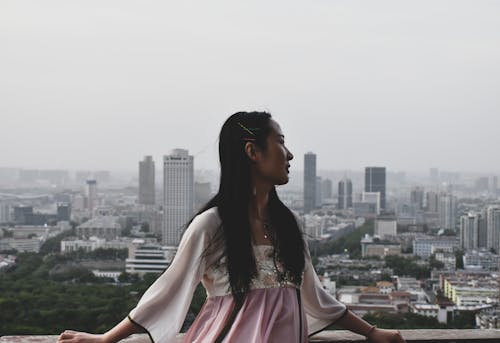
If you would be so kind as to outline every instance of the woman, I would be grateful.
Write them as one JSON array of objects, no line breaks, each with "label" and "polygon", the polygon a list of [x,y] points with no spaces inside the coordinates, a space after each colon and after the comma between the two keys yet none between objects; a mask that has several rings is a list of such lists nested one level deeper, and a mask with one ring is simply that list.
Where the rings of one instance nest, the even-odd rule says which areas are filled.
[{"label": "woman", "polygon": [[194,322],[182,338],[182,342],[260,342],[307,342],[308,337],[334,324],[365,336],[376,343],[405,342],[398,331],[379,329],[358,317],[324,290],[312,265],[307,243],[294,215],[279,199],[274,186],[288,183],[289,161],[294,157],[286,147],[280,126],[265,112],[238,112],[229,117],[222,127],[219,138],[219,153],[221,172],[219,191],[188,223],[172,263],[148,289],[123,321],[104,334],[92,334],[67,330],[58,337],[58,343],[114,343],[134,333],[147,332],[153,343],[173,342],[183,323],[196,287],[201,281],[207,292],[207,298]]}]

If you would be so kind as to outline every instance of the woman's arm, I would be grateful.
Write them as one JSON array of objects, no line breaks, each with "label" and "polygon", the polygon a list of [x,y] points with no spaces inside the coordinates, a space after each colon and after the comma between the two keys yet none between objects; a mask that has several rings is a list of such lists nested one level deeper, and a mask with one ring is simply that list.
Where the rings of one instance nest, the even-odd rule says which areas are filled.
[{"label": "woman's arm", "polygon": [[114,327],[105,333],[103,334],[93,334],[89,333],[70,330],[66,330],[60,334],[58,338],[57,343],[71,343],[75,342],[82,343],[115,343],[130,336],[131,335],[137,333],[141,333],[145,332],[142,328],[131,322],[127,316],[119,323]]},{"label": "woman's arm", "polygon": [[337,321],[336,320],[335,325],[364,336],[368,337],[371,330],[373,326],[361,318],[357,316],[349,310],[348,310],[346,314]]},{"label": "woman's arm", "polygon": [[118,324],[107,332],[103,334],[103,343],[115,343],[135,333],[143,333],[145,332],[142,328],[135,324],[131,322],[131,321],[127,316]]},{"label": "woman's arm", "polygon": [[405,341],[398,330],[388,330],[376,328],[376,326],[370,324],[361,318],[357,316],[349,310],[348,310],[346,314],[339,319],[339,320],[335,322],[335,325],[364,336],[368,338],[370,342],[384,342],[404,343]]}]

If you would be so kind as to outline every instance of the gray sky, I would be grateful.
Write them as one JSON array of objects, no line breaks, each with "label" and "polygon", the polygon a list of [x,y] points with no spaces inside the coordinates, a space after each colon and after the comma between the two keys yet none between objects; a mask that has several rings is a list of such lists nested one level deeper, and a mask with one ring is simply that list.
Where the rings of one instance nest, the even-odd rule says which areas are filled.
[{"label": "gray sky", "polygon": [[300,1],[90,1],[43,1],[1,0],[0,5],[0,167],[135,170],[143,155],[152,154],[159,167],[161,156],[174,148],[186,148],[195,155],[195,168],[218,168],[216,137],[224,120],[238,110],[269,110],[281,125],[287,145],[294,155],[291,169],[302,169],[304,152],[312,151],[318,154],[318,169],[360,169],[367,165],[384,165],[393,170],[426,170],[433,165],[445,170],[500,172],[500,1],[353,1],[316,0]]}]

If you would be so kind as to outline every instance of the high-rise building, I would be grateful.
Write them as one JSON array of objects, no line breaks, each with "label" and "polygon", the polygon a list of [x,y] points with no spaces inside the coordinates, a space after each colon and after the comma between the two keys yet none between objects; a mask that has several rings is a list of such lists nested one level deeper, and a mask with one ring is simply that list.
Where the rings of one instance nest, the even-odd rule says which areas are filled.
[{"label": "high-rise building", "polygon": [[316,176],[316,196],[315,205],[316,207],[320,207],[322,204],[322,179],[320,176]]},{"label": "high-rise building", "polygon": [[460,246],[466,250],[477,249],[479,245],[479,229],[481,214],[474,212],[470,212],[466,215],[462,215],[460,218]]},{"label": "high-rise building", "polygon": [[439,199],[438,208],[440,223],[440,227],[443,229],[451,229],[455,230],[456,228],[457,205],[457,201],[456,197],[449,193],[445,193],[440,195]]},{"label": "high-rise building", "polygon": [[163,245],[178,246],[184,228],[191,216],[194,215],[194,157],[188,154],[188,150],[184,149],[173,149],[169,155],[165,155],[163,159],[163,177],[164,183],[163,187],[164,197],[164,225],[162,241]]},{"label": "high-rise building", "polygon": [[328,178],[326,178],[322,180],[321,189],[322,199],[332,199],[333,197],[332,180]]},{"label": "high-rise building", "polygon": [[345,177],[338,183],[338,209],[342,209],[343,210],[354,207],[353,206],[353,198],[352,181]]},{"label": "high-rise building", "polygon": [[365,167],[365,192],[380,192],[380,204],[381,210],[386,210],[386,167]]},{"label": "high-rise building", "polygon": [[489,249],[494,249],[497,254],[500,250],[500,206],[489,206],[486,210],[486,216],[487,238],[487,242],[486,247]]},{"label": "high-rise building", "polygon": [[427,212],[431,212],[436,213],[439,211],[439,193],[432,191],[430,191],[426,193],[426,203],[425,207]]},{"label": "high-rise building", "polygon": [[89,216],[92,218],[94,215],[95,209],[97,205],[97,181],[95,180],[87,180],[86,182],[88,187],[87,188],[87,208],[89,212]]},{"label": "high-rise building", "polygon": [[70,221],[71,217],[71,205],[68,203],[59,203],[61,204],[57,204],[57,220],[60,221]]},{"label": "high-rise building", "polygon": [[304,184],[303,188],[304,196],[304,213],[308,213],[316,207],[316,154],[309,152],[304,155]]},{"label": "high-rise building", "polygon": [[10,214],[10,207],[8,203],[4,203],[0,202],[0,223],[5,223],[10,222],[11,219]]},{"label": "high-rise building", "polygon": [[487,230],[486,209],[484,209],[480,211],[479,223],[478,228],[478,248],[486,248],[487,246],[487,238],[488,234]]},{"label": "high-rise building", "polygon": [[155,164],[153,160],[152,156],[145,156],[143,161],[139,161],[139,203],[145,205],[155,205]]},{"label": "high-rise building", "polygon": [[424,189],[420,187],[417,186],[412,189],[410,196],[410,203],[418,210],[422,210],[424,205]]}]

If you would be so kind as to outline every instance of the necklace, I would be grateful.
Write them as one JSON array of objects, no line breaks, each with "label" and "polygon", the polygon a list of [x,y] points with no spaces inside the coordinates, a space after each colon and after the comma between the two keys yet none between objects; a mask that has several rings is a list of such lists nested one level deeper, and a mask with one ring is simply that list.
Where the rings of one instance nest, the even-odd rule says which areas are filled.
[{"label": "necklace", "polygon": [[269,224],[266,220],[266,222],[263,222],[264,232],[264,238],[267,239],[268,239],[269,235]]}]

